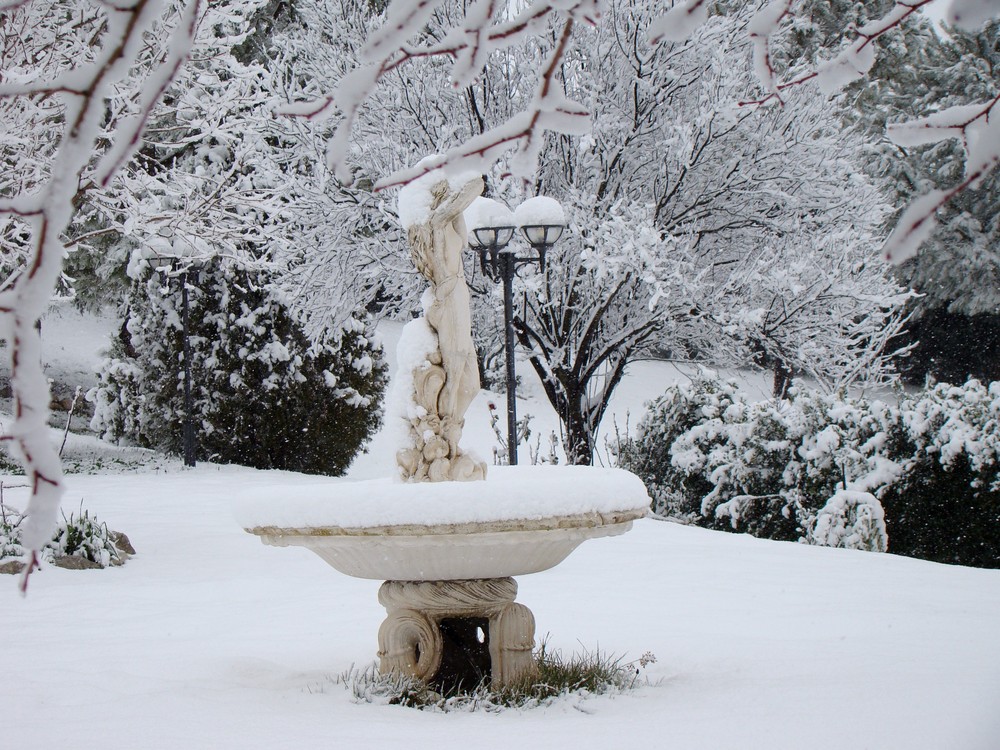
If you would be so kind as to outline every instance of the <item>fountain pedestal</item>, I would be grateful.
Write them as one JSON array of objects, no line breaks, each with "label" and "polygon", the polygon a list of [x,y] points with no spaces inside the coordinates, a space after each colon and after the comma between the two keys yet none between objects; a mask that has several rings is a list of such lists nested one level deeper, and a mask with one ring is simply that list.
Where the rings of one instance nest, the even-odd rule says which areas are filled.
[{"label": "fountain pedestal", "polygon": [[517,585],[513,578],[437,581],[388,581],[382,584],[378,597],[388,614],[378,633],[380,672],[397,673],[431,683],[448,690],[478,686],[488,677],[494,689],[535,677],[536,667],[532,654],[535,624],[531,610],[516,601]]}]

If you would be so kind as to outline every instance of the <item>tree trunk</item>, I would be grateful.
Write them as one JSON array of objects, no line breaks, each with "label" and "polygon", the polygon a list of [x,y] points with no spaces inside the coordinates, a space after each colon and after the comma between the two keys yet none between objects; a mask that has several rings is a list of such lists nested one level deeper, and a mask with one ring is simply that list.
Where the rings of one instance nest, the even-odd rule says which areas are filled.
[{"label": "tree trunk", "polygon": [[593,459],[593,436],[587,431],[587,421],[582,409],[582,403],[579,397],[569,398],[563,409],[563,422],[565,430],[565,449],[567,457],[567,463],[571,465],[592,465]]},{"label": "tree trunk", "polygon": [[571,465],[592,465],[593,459],[593,453],[591,437],[582,429],[575,429],[567,434],[566,441],[567,463]]},{"label": "tree trunk", "polygon": [[773,396],[777,399],[784,399],[786,395],[791,382],[791,373],[781,360],[775,360],[773,366]]}]

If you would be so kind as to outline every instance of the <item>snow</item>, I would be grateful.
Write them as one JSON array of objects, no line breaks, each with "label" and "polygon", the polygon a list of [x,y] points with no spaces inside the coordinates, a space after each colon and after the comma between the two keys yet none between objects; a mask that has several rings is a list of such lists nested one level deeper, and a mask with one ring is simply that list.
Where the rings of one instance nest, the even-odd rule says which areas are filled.
[{"label": "snow", "polygon": [[451,525],[495,521],[532,520],[597,513],[603,514],[648,508],[651,501],[641,481],[635,475],[620,469],[573,466],[490,466],[487,480],[477,482],[405,483],[388,478],[351,482],[320,480],[301,488],[290,498],[283,493],[285,478],[279,477],[273,482],[263,481],[247,493],[237,509],[237,520],[246,529],[270,527],[297,529],[324,526],[351,528],[408,525]]},{"label": "snow", "polygon": [[[998,100],[994,99],[986,103],[955,106],[941,110],[925,117],[888,125],[887,134],[895,144],[906,147],[928,144],[951,138],[959,138],[966,149],[965,173],[970,187],[975,188],[1000,160],[1000,117],[991,116]],[[949,197],[946,193],[931,191],[928,195],[936,196],[933,200],[940,201]]]},{"label": "snow", "polygon": [[903,122],[888,124],[886,129],[888,137],[896,144],[903,147],[910,147],[934,143],[947,138],[963,138],[965,125],[981,115],[985,107],[980,104],[953,106],[924,117],[911,119]]},{"label": "snow", "polygon": [[524,201],[514,210],[514,219],[517,226],[562,225],[566,223],[565,214],[560,203],[552,198],[544,196],[535,196]]},{"label": "snow", "polygon": [[935,212],[947,199],[946,192],[939,190],[931,190],[912,200],[902,213],[895,227],[890,234],[883,248],[883,255],[888,261],[897,265],[914,256],[919,250],[922,243],[928,239],[937,225]]},{"label": "snow", "polygon": [[[431,715],[406,708],[355,703],[349,691],[332,683],[336,675],[374,660],[377,629],[385,613],[376,600],[378,583],[342,577],[306,550],[267,548],[234,524],[227,500],[275,478],[271,473],[205,465],[191,471],[113,476],[69,476],[67,494],[128,535],[139,553],[122,568],[102,571],[44,570],[33,579],[27,600],[16,595],[13,576],[0,587],[0,631],[6,635],[5,667],[13,677],[0,686],[6,747],[102,746],[138,743],[145,750],[186,746],[218,748],[308,747],[322,742],[344,747],[508,747],[512,744],[574,748],[620,747],[625,732],[630,744],[685,748],[802,748],[803,737],[814,750],[845,748],[991,750],[1000,727],[1000,654],[994,646],[1000,607],[1000,572],[950,567],[892,556],[778,543],[642,519],[625,536],[587,542],[554,570],[519,578],[519,600],[531,607],[550,647],[572,652],[582,645],[636,658],[651,650],[659,660],[644,671],[652,684],[620,697],[563,699],[545,708],[491,714]],[[287,473],[283,496],[292,497],[312,480]],[[831,716],[854,717],[831,726]]]},{"label": "snow", "polygon": [[[995,648],[1000,609],[1000,571],[947,566],[890,555],[776,542],[642,519],[624,536],[588,541],[555,569],[518,578],[518,598],[535,612],[538,637],[565,653],[597,648],[631,661],[650,650],[658,659],[644,670],[639,689],[619,696],[562,698],[545,707],[492,713],[446,714],[357,702],[336,676],[375,661],[377,630],[385,614],[376,597],[379,582],[343,577],[306,549],[266,547],[233,518],[234,503],[271,487],[273,505],[293,504],[332,479],[204,464],[190,471],[163,461],[154,465],[122,467],[125,473],[67,476],[67,507],[82,506],[112,528],[126,532],[139,553],[123,567],[100,571],[45,569],[33,577],[26,600],[18,596],[15,577],[0,576],[0,623],[8,678],[0,686],[3,747],[134,746],[154,750],[191,746],[223,750],[306,747],[320,745],[425,748],[539,746],[580,749],[628,745],[714,750],[722,748],[920,750],[994,750],[1000,731],[1000,650]],[[651,361],[633,364],[612,401],[605,431],[638,419],[642,403],[689,374],[686,366]],[[533,414],[532,431],[544,434],[557,424],[529,367],[522,367],[519,414]],[[469,409],[464,439],[485,456],[493,439],[486,404],[497,395],[483,392]],[[350,479],[389,476],[393,459],[383,432],[351,469]],[[741,389],[751,400],[767,395],[767,375],[741,376]],[[22,506],[27,494],[21,479],[3,477],[5,502]],[[402,326],[391,323],[380,329],[391,361]],[[96,444],[92,438],[72,437],[68,450]]]},{"label": "snow", "polygon": [[493,199],[477,197],[464,212],[464,217],[469,233],[477,229],[487,227],[515,227],[514,215],[507,206]]},{"label": "snow", "polygon": [[[385,404],[385,416],[386,432],[390,435],[392,457],[399,450],[413,447],[409,429],[410,420],[419,419],[426,411],[413,400],[413,372],[430,367],[429,355],[438,349],[437,337],[424,317],[419,317],[406,324],[398,335],[397,343],[394,349],[386,343],[383,347],[387,354],[392,349],[395,353],[395,359],[389,362],[389,371],[392,375]],[[425,291],[423,302],[425,309],[429,303],[428,291]]]},{"label": "snow", "polygon": [[769,42],[770,36],[777,31],[780,23],[785,16],[789,14],[791,4],[791,0],[772,0],[768,4],[762,7],[751,19],[747,27],[747,32],[753,44],[753,67],[755,74],[769,92],[776,92],[776,72],[771,62]]},{"label": "snow", "polygon": [[843,50],[836,57],[817,66],[816,73],[816,82],[821,93],[829,95],[834,94],[849,84],[864,77],[874,64],[876,58],[874,45],[866,40],[860,39]]},{"label": "snow", "polygon": [[432,168],[443,161],[443,156],[431,155],[419,161],[414,168],[420,175],[401,188],[397,200],[397,213],[401,224],[407,231],[411,226],[427,223],[430,218],[432,202],[434,198],[431,189],[443,180],[447,180],[450,190],[456,192],[478,177],[477,173],[463,169],[446,170]]},{"label": "snow", "polygon": [[684,41],[691,37],[695,30],[707,20],[709,7],[707,0],[688,0],[676,5],[656,19],[650,26],[648,34],[651,43],[656,43],[663,40],[679,43]]},{"label": "snow", "polygon": [[1000,8],[995,0],[952,0],[945,16],[947,21],[969,32],[977,31],[981,26],[991,19],[1000,15]]}]

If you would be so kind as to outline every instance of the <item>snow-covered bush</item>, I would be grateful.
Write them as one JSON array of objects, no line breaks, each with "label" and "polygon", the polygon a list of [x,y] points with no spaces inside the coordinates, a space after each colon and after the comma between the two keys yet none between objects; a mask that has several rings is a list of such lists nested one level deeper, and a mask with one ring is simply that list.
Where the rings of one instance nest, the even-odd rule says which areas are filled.
[{"label": "snow-covered bush", "polygon": [[824,546],[882,552],[887,550],[887,537],[883,506],[871,493],[846,490],[841,490],[836,492],[819,512],[808,539],[811,543]]},{"label": "snow-covered bush", "polygon": [[904,398],[900,404],[900,419],[896,441],[908,455],[907,468],[901,477],[881,494],[893,552],[942,562],[1000,568],[1000,381],[986,385],[971,379],[963,385],[940,384],[932,389]]},{"label": "snow-covered bush", "polygon": [[837,490],[847,487],[865,491],[892,476],[899,467],[880,456],[877,449],[887,441],[884,422],[888,417],[884,406],[823,395],[801,387],[790,389],[788,400],[772,400],[750,404],[737,391],[737,385],[703,372],[689,383],[674,386],[652,404],[639,425],[637,437],[626,444],[619,454],[620,464],[643,477],[653,498],[652,510],[659,515],[677,517],[713,528],[734,530],[780,540],[806,539],[820,509]]},{"label": "snow-covered bush", "polygon": [[1000,382],[985,386],[972,379],[962,386],[940,385],[927,392],[901,397],[898,405],[820,394],[798,385],[789,391],[789,399],[746,404],[733,386],[702,374],[689,384],[675,386],[653,404],[639,426],[638,435],[619,452],[619,463],[642,476],[654,498],[653,511],[661,515],[679,517],[706,527],[746,532],[762,537],[860,549],[883,550],[945,562],[1000,567]]},{"label": "snow-covered bush", "polygon": [[[210,460],[311,473],[341,474],[378,428],[386,377],[381,346],[375,342],[369,325],[356,319],[318,341],[309,340],[294,313],[273,290],[268,272],[215,261],[203,270],[199,282],[188,284],[192,395],[200,457]],[[100,375],[100,384],[87,395],[96,404],[93,426],[109,440],[127,439],[144,446],[180,453],[184,414],[181,294],[177,288],[165,286],[143,261],[138,263],[126,305],[124,326]]]},{"label": "snow-covered bush", "polygon": [[[652,498],[652,511],[658,515],[693,520],[701,515],[701,499],[711,491],[713,485],[700,475],[673,467],[670,452],[675,440],[690,429],[711,420],[734,421],[741,419],[747,405],[740,395],[736,381],[722,381],[712,371],[702,370],[688,383],[671,387],[663,395],[649,404],[647,413],[639,424],[637,438],[623,441],[615,450],[619,464],[642,478]],[[706,450],[710,450],[706,434]]]},{"label": "snow-covered bush", "polygon": [[[81,506],[79,512],[63,515],[53,537],[41,550],[42,558],[50,562],[57,558],[80,557],[103,568],[122,561],[124,551],[117,546],[115,533],[109,530],[106,523],[100,522]],[[0,559],[21,559],[26,552],[21,543],[21,525],[25,516],[13,508],[0,503]]]},{"label": "snow-covered bush", "polygon": [[676,471],[699,476],[712,487],[701,499],[700,514],[715,528],[728,527],[768,538],[787,540],[806,539],[820,509],[840,489],[867,489],[882,476],[891,476],[893,467],[880,459],[875,449],[886,441],[881,410],[863,401],[844,399],[797,387],[790,390],[788,400],[769,400],[749,405],[743,412],[728,411],[729,420],[716,419],[694,426],[678,437],[671,447],[671,462]]}]

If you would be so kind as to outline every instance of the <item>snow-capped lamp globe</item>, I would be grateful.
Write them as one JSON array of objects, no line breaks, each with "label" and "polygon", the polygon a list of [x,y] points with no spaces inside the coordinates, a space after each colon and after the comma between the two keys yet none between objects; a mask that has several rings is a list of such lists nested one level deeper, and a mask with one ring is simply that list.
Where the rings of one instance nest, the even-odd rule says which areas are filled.
[{"label": "snow-capped lamp globe", "polygon": [[538,254],[540,270],[544,273],[546,252],[559,240],[566,226],[564,212],[561,205],[554,199],[544,196],[536,196],[521,203],[514,211],[514,219],[526,240]]},{"label": "snow-capped lamp globe", "polygon": [[477,197],[463,213],[468,232],[468,244],[471,249],[479,254],[482,273],[492,280],[497,281],[502,278],[501,270],[503,261],[499,256],[512,239],[516,229],[514,215],[507,206],[493,199]]},{"label": "snow-capped lamp globe", "polygon": [[506,249],[519,226],[540,261],[562,232],[564,216],[555,200],[531,198],[513,213],[500,203],[480,198],[483,180],[475,174],[455,175],[432,169],[399,192],[398,215],[407,234],[415,267],[429,282],[422,301],[424,314],[404,326],[397,352],[397,368],[386,410],[385,424],[397,426],[396,477],[363,481],[319,480],[290,498],[279,477],[261,482],[239,508],[241,526],[270,546],[303,546],[346,575],[383,581],[377,597],[388,613],[378,632],[379,670],[425,681],[441,690],[474,689],[485,681],[497,688],[533,678],[538,667],[533,654],[535,623],[531,610],[515,600],[518,586],[513,577],[547,570],[559,564],[585,540],[623,534],[648,511],[650,500],[642,480],[625,470],[587,466],[489,466],[461,443],[466,410],[481,390],[471,329],[470,296],[460,258],[468,242],[496,272],[517,267],[514,254]]}]

